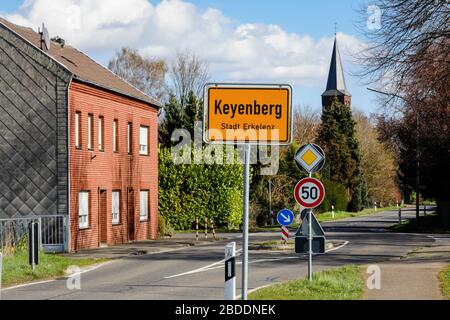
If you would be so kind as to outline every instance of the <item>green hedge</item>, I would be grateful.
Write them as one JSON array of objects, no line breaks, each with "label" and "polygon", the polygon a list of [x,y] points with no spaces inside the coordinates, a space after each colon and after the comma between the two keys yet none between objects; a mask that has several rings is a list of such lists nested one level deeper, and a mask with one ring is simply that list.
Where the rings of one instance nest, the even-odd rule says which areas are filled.
[{"label": "green hedge", "polygon": [[160,148],[159,153],[159,214],[165,218],[167,224],[178,230],[187,230],[192,228],[197,217],[203,223],[205,217],[214,221],[216,226],[227,226],[234,227],[239,226],[242,222],[243,167],[239,164],[230,165],[226,164],[220,165],[197,164],[183,165],[175,164],[171,158],[171,150],[166,148]]},{"label": "green hedge", "polygon": [[322,182],[325,188],[325,197],[324,201],[319,210],[322,212],[328,212],[332,211],[332,205],[334,205],[335,211],[346,211],[348,202],[347,197],[347,190],[343,185],[323,179]]}]

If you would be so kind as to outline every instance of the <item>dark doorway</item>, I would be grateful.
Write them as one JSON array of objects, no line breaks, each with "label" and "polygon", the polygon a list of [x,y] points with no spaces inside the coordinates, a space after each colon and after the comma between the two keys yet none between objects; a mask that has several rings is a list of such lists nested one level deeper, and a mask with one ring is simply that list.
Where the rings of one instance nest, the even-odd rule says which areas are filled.
[{"label": "dark doorway", "polygon": [[134,241],[135,239],[135,215],[134,194],[134,190],[130,189],[128,191],[128,237],[129,241]]},{"label": "dark doorway", "polygon": [[105,190],[100,190],[99,195],[99,219],[100,241],[100,245],[106,245],[108,241],[107,236],[107,220],[108,222],[107,215],[107,191]]}]

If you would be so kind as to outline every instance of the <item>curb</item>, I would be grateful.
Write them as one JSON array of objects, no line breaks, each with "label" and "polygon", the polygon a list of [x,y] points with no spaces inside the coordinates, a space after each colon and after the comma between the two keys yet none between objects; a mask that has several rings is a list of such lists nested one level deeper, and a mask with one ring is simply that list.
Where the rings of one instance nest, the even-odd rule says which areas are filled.
[{"label": "curb", "polygon": [[[254,251],[289,251],[294,249],[296,245],[292,244],[287,244],[289,245],[249,245],[249,250]],[[333,250],[333,249],[342,245],[346,242],[344,241],[335,241],[331,240],[326,242],[326,250]]]}]

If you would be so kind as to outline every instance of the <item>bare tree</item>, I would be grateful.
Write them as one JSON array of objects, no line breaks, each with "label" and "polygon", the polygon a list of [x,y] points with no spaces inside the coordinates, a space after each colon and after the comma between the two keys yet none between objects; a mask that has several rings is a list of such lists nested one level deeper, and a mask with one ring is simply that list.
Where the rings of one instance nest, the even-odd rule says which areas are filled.
[{"label": "bare tree", "polygon": [[[410,79],[414,78],[418,70],[429,64],[439,64],[448,69],[450,50],[450,7],[448,0],[377,0],[371,2],[372,8],[374,4],[380,15],[379,26],[372,28],[367,28],[367,10],[368,6],[364,6],[360,13],[362,18],[360,28],[370,44],[368,49],[362,52],[360,56],[365,68],[361,75],[371,82],[380,82],[392,92],[392,101],[408,89]],[[432,82],[437,83],[441,82],[443,78],[435,77]]]},{"label": "bare tree", "polygon": [[117,52],[114,58],[110,60],[108,67],[110,70],[140,90],[152,97],[160,101],[162,101],[165,97],[166,92],[165,87],[165,80],[168,69],[165,61],[161,59],[143,57],[135,49],[124,47]]},{"label": "bare tree", "polygon": [[310,143],[314,142],[317,137],[319,127],[321,122],[320,119],[320,112],[316,111],[309,106],[301,107],[303,106],[299,106],[294,110],[293,117],[293,122],[294,138],[299,144]]},{"label": "bare tree", "polygon": [[210,80],[209,67],[207,63],[201,60],[194,54],[186,50],[184,53],[178,53],[171,69],[171,79],[172,85],[171,89],[178,100],[181,102],[182,106],[185,106],[188,100],[190,92],[194,92],[195,96],[201,98],[203,95],[203,87]]}]

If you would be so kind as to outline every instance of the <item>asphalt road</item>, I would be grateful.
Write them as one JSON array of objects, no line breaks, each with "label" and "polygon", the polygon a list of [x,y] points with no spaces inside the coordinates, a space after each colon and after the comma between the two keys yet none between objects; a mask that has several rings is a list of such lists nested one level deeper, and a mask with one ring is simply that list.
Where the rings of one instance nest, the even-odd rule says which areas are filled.
[{"label": "asphalt road", "polygon": [[[1,299],[86,299],[90,300],[101,299],[116,299],[120,300],[133,299],[195,300],[224,299],[224,269],[223,265],[224,245],[233,240],[237,241],[240,250],[240,235],[227,235],[228,240],[209,245],[187,248],[167,253],[130,257],[112,262],[100,268],[81,275],[81,290],[68,290],[64,279],[2,291]],[[313,262],[315,271],[351,264],[367,265],[403,256],[419,247],[433,244],[436,240],[430,236],[387,232],[386,228],[397,222],[397,212],[385,212],[370,216],[323,224],[328,239],[346,241],[346,245],[325,255],[315,256]],[[249,289],[260,287],[282,281],[305,277],[307,273],[307,258],[287,252],[272,252],[250,251],[249,262]],[[279,239],[280,233],[251,234],[250,242]],[[241,265],[239,256],[237,284],[238,294],[240,289],[240,271]],[[413,217],[414,211],[404,213],[404,218]]]}]

